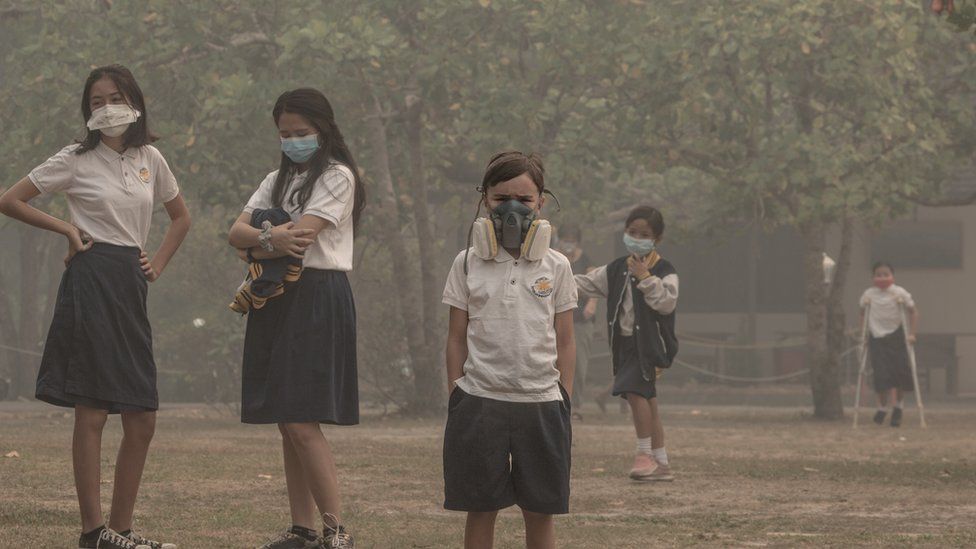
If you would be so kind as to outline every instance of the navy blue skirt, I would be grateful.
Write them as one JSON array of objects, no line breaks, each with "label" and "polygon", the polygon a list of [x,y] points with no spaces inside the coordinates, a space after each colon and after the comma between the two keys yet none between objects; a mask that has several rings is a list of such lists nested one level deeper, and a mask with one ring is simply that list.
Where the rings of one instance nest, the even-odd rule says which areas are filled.
[{"label": "navy blue skirt", "polygon": [[271,299],[261,309],[252,309],[248,314],[242,372],[242,422],[255,424],[316,422],[343,425],[353,425],[359,423],[359,414],[356,345],[356,313],[352,291],[345,272],[305,268],[298,281],[286,285],[284,294]]},{"label": "navy blue skirt", "polygon": [[656,377],[649,380],[644,379],[635,338],[631,336],[620,336],[617,350],[619,354],[617,370],[614,375],[612,394],[626,399],[628,393],[637,394],[646,399],[656,398]]},{"label": "navy blue skirt", "polygon": [[873,384],[876,392],[882,392],[895,388],[909,393],[914,390],[914,385],[903,327],[899,327],[896,331],[880,338],[870,336],[868,342],[868,353],[873,372]]},{"label": "navy blue skirt", "polygon": [[152,347],[152,335],[147,312],[148,283],[140,267],[138,248],[96,243],[90,250],[76,254],[66,268],[59,287],[53,319],[48,334],[36,386],[36,399],[67,408],[80,405],[107,410],[111,413],[157,410],[158,406],[156,371]]}]

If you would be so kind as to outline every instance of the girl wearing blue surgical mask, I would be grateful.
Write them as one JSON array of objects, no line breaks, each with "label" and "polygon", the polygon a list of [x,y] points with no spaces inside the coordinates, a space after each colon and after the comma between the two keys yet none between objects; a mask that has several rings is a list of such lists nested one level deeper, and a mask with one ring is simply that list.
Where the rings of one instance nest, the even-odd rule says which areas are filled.
[{"label": "girl wearing blue surgical mask", "polygon": [[[321,92],[308,88],[284,92],[278,99],[272,112],[279,134],[281,153],[279,169],[266,176],[230,230],[229,242],[246,261],[260,261],[289,256],[302,260],[302,271],[298,280],[284,284],[284,293],[250,309],[246,328],[242,374],[242,423],[277,424],[282,436],[285,476],[293,525],[262,547],[273,549],[300,547],[352,547],[352,539],[341,524],[337,472],[332,452],[319,424],[354,425],[359,421],[356,354],[356,312],[347,273],[352,267],[354,230],[365,203],[365,191],[355,163],[336,124],[332,106]],[[252,212],[282,207],[291,217],[290,223],[252,227]],[[322,517],[323,531],[317,532],[317,515]]]},{"label": "girl wearing blue surgical mask", "polygon": [[642,205],[634,208],[627,217],[622,240],[628,253],[606,265],[575,276],[580,297],[602,297],[608,299],[607,322],[614,377],[612,393],[625,399],[631,408],[637,439],[637,452],[629,476],[636,481],[668,481],[673,479],[664,443],[664,430],[657,407],[656,379],[663,368],[669,368],[677,352],[677,341],[675,331],[675,312],[678,296],[678,276],[674,267],[659,255],[657,248],[664,231],[663,215],[653,207]]}]

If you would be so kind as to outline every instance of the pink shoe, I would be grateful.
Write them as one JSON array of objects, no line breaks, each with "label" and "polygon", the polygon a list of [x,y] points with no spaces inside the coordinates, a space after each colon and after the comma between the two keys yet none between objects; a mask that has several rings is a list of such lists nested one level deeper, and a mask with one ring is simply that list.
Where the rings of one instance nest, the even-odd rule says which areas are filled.
[{"label": "pink shoe", "polygon": [[634,464],[629,473],[629,478],[636,480],[645,480],[649,477],[654,474],[659,467],[658,463],[650,455],[643,453],[638,453],[635,457]]},{"label": "pink shoe", "polygon": [[643,477],[639,480],[646,481],[673,481],[674,477],[669,466],[670,465],[665,465],[658,462],[657,467],[650,475]]}]

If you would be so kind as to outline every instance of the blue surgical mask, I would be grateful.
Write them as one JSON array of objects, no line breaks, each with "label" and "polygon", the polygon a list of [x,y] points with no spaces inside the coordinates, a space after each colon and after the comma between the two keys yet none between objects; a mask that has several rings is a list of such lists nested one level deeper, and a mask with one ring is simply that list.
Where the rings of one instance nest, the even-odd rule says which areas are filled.
[{"label": "blue surgical mask", "polygon": [[624,233],[623,238],[623,242],[627,250],[632,254],[642,257],[651,253],[655,248],[655,241],[652,239],[637,239],[632,237],[628,234]]},{"label": "blue surgical mask", "polygon": [[281,138],[281,149],[284,154],[295,163],[303,163],[310,159],[320,147],[317,134],[313,134],[302,137]]}]

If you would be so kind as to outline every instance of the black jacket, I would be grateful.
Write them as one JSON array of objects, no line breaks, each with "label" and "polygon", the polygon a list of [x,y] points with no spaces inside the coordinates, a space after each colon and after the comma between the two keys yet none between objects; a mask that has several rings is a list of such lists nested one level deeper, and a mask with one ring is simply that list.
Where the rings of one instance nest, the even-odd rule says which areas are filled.
[{"label": "black jacket", "polygon": [[[284,291],[284,283],[298,281],[302,268],[302,260],[289,256],[284,256],[272,259],[257,260],[249,264],[248,273],[230,305],[230,309],[245,315],[249,310],[262,308],[268,299],[281,295]],[[290,215],[282,208],[256,209],[252,212],[251,225],[256,228],[261,228],[263,223],[267,220],[273,226],[278,226],[292,221]]]},{"label": "black jacket", "polygon": [[[627,264],[627,255],[610,262],[607,267],[608,298],[607,316],[609,337],[612,359],[613,373],[617,372],[619,355],[618,348],[621,336],[619,323],[617,319],[624,295],[625,285],[630,283],[635,319],[633,336],[635,340],[643,376],[648,381],[654,379],[656,368],[669,368],[678,350],[678,342],[675,332],[675,312],[665,315],[654,310],[645,303],[642,292],[637,286],[638,281],[629,272]],[[661,278],[677,273],[672,264],[661,257],[651,269],[651,275]]]}]

